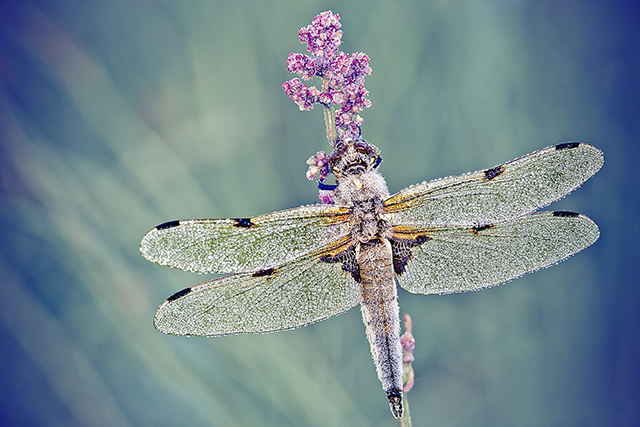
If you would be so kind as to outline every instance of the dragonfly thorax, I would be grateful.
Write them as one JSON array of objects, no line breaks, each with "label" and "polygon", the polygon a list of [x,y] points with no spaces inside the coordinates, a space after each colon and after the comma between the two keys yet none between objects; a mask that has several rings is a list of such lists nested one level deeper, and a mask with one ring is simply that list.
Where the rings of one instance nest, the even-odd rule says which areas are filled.
[{"label": "dragonfly thorax", "polygon": [[331,155],[330,166],[336,177],[337,187],[334,191],[335,203],[350,208],[353,214],[352,221],[350,225],[352,237],[355,241],[365,243],[377,237],[389,237],[392,229],[391,223],[383,216],[383,202],[389,195],[385,179],[377,170],[380,160],[378,150],[372,145],[360,138],[356,141],[350,140],[339,144]]},{"label": "dragonfly thorax", "polygon": [[353,214],[351,228],[352,238],[356,241],[367,242],[377,236],[386,238],[390,236],[392,227],[390,221],[383,215],[383,200],[387,198],[389,194],[384,177],[374,168],[363,173],[344,176],[338,179],[338,186],[335,191],[335,199],[337,204],[349,207]]},{"label": "dragonfly thorax", "polygon": [[389,195],[385,179],[376,169],[371,169],[359,174],[352,174],[337,178],[337,187],[334,192],[336,203],[341,205],[352,206],[358,202],[362,202],[376,198],[382,200],[388,197]]}]

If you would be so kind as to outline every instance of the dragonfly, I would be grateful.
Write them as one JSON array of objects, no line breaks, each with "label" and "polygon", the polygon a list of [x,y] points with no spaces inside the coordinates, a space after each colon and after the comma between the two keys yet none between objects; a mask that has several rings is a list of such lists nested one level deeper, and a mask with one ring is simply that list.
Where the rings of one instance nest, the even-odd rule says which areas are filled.
[{"label": "dragonfly", "polygon": [[600,169],[604,161],[602,151],[586,143],[572,142],[551,146],[486,170],[414,184],[390,196],[379,168],[381,157],[378,149],[360,138],[339,143],[328,163],[336,179],[335,204],[314,204],[252,217],[217,219],[193,219],[165,222],[150,230],[141,240],[140,251],[148,261],[192,272],[229,274],[176,292],[165,300],[155,313],[154,326],[162,333],[187,336],[218,336],[243,333],[264,333],[293,329],[337,315],[359,305],[377,373],[395,418],[402,417],[402,357],[397,284],[409,293],[429,295],[474,291],[497,286],[529,273],[555,264],[593,244],[600,237],[597,225],[585,215],[568,211],[537,211],[575,190]]}]

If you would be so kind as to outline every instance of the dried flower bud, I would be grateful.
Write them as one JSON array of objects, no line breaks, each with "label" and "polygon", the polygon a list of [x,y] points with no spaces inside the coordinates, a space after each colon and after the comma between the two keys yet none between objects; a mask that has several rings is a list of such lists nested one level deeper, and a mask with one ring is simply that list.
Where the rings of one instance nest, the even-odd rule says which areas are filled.
[{"label": "dried flower bud", "polygon": [[411,365],[414,360],[413,352],[415,347],[415,340],[412,334],[412,321],[409,314],[405,314],[404,317],[405,329],[405,333],[401,336],[400,340],[403,351],[403,378],[404,382],[403,393],[407,393],[413,386],[415,381],[415,374]]}]

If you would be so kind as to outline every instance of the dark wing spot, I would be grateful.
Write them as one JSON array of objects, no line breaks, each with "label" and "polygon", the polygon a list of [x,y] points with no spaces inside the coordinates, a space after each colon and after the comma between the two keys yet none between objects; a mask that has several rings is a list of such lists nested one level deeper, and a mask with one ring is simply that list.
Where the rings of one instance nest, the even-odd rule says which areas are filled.
[{"label": "dark wing spot", "polygon": [[182,290],[175,293],[169,297],[168,296],[167,301],[173,301],[182,297],[190,293],[191,292],[191,288],[186,288]]},{"label": "dark wing spot", "polygon": [[252,274],[252,277],[257,277],[270,276],[274,274],[275,272],[276,271],[272,268],[268,268],[266,269],[260,270]]},{"label": "dark wing spot", "polygon": [[472,230],[474,234],[476,234],[481,231],[494,227],[494,224],[483,224],[481,225],[480,225],[472,227]]},{"label": "dark wing spot", "polygon": [[170,228],[174,227],[179,226],[180,221],[178,220],[173,220],[175,221],[171,221],[163,223],[155,227],[157,230],[161,230]]},{"label": "dark wing spot", "polygon": [[553,216],[560,217],[577,217],[581,214],[575,212],[567,211],[553,211]]},{"label": "dark wing spot", "polygon": [[430,237],[425,235],[420,235],[416,237],[415,242],[419,245],[424,243],[429,240],[430,240]]},{"label": "dark wing spot", "polygon": [[390,240],[392,251],[392,259],[394,271],[397,275],[403,274],[409,261],[412,259],[412,248],[420,245],[431,239],[427,235],[419,235],[414,239],[394,239]]},{"label": "dark wing spot", "polygon": [[559,144],[555,146],[556,150],[570,149],[578,147],[581,144],[578,142],[569,142],[565,143]]},{"label": "dark wing spot", "polygon": [[355,255],[355,245],[352,245],[347,249],[339,253],[334,256],[328,255],[323,255],[319,258],[321,262],[330,263],[336,263],[338,262],[342,264],[342,270],[351,274],[354,280],[359,283],[361,282],[360,271]]},{"label": "dark wing spot", "polygon": [[486,180],[491,180],[495,178],[504,172],[504,165],[500,165],[493,168],[484,171]]},{"label": "dark wing spot", "polygon": [[243,228],[249,228],[255,225],[255,224],[251,222],[251,218],[234,218],[234,224],[232,224],[236,227]]}]

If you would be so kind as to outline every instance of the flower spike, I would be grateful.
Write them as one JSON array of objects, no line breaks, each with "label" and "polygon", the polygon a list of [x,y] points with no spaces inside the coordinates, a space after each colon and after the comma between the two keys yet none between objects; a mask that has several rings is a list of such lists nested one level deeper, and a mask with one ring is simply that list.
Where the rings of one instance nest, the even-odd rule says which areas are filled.
[{"label": "flower spike", "polygon": [[[334,148],[334,153],[328,156],[320,151],[308,160],[307,179],[317,178],[321,184],[331,171],[327,166],[325,159],[329,157],[336,158],[335,148],[348,141],[364,141],[361,137],[361,127],[363,120],[359,113],[372,105],[368,98],[369,92],[364,85],[366,77],[373,71],[369,65],[369,57],[363,52],[347,54],[338,50],[341,44],[342,34],[339,15],[326,10],[314,18],[311,25],[303,28],[299,31],[300,41],[305,44],[312,56],[300,53],[290,53],[287,60],[287,70],[300,76],[285,82],[282,86],[285,92],[298,106],[302,110],[311,110],[317,102],[323,108],[327,139]],[[320,191],[320,199],[325,203],[333,203],[333,190],[324,186]],[[319,77],[322,83],[320,90],[314,86],[308,86],[301,81],[310,81],[315,76]]]}]

